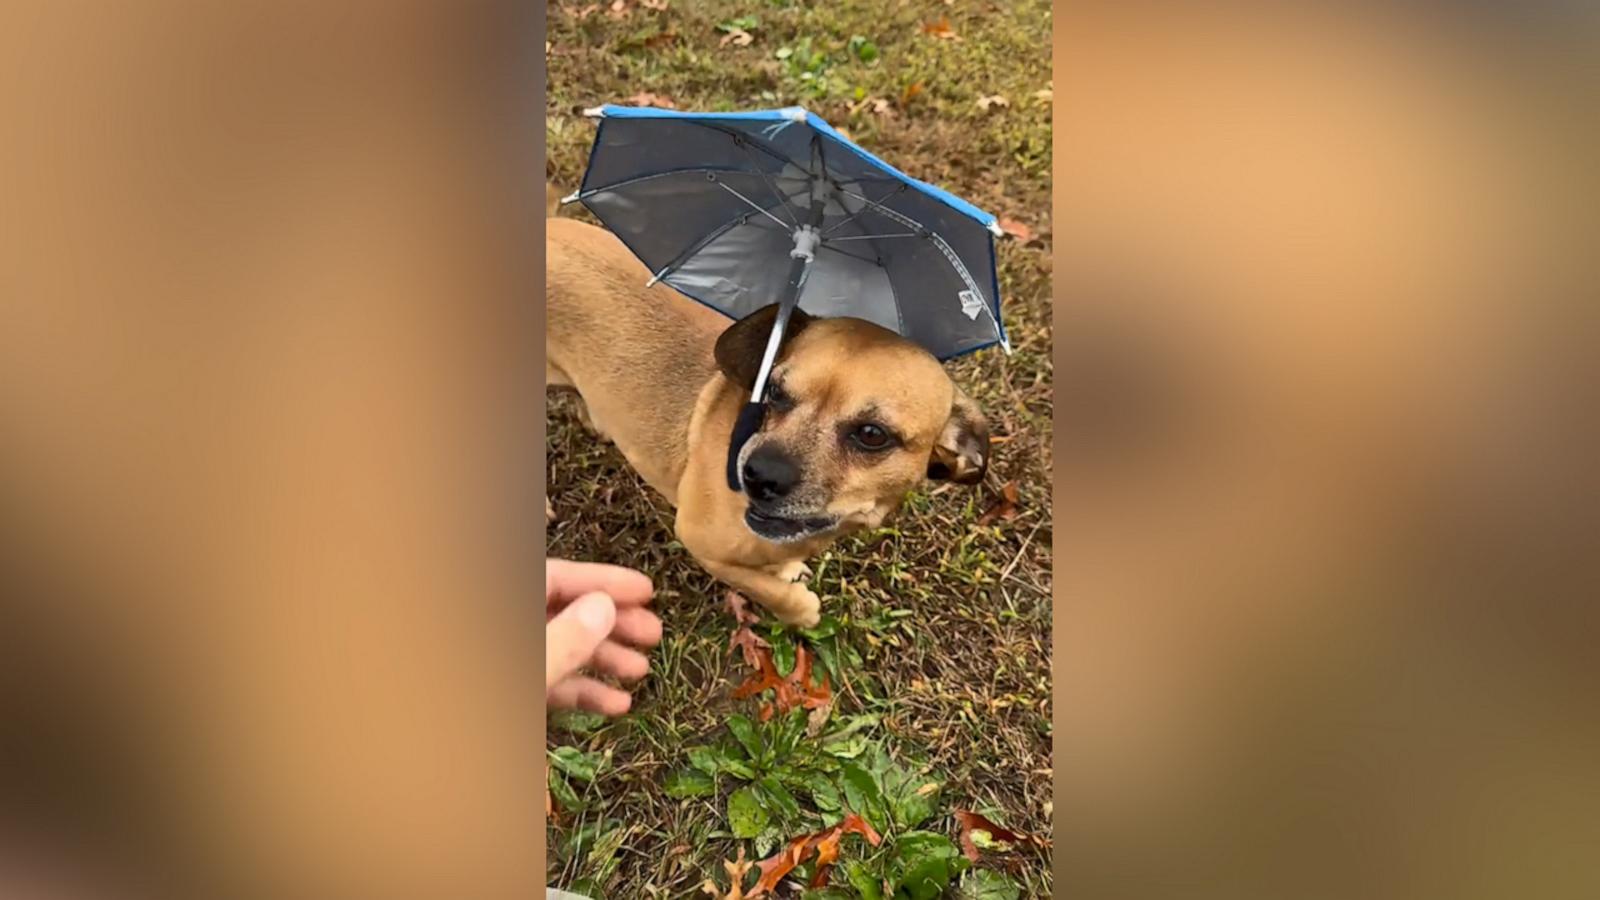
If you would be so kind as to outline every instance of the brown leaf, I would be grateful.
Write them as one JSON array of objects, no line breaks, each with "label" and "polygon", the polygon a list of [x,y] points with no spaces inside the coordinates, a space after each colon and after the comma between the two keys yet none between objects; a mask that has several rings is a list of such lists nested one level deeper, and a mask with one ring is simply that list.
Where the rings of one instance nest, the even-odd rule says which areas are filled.
[{"label": "brown leaf", "polygon": [[858,814],[850,813],[837,827],[844,833],[856,833],[866,839],[871,846],[876,847],[881,844],[882,838],[869,823]]},{"label": "brown leaf", "polygon": [[924,90],[923,83],[919,81],[907,86],[903,91],[900,100],[900,105],[903,109]]},{"label": "brown leaf", "polygon": [[564,5],[561,8],[565,14],[580,21],[585,20],[594,13],[600,9],[599,4],[593,3],[580,8],[575,8]]},{"label": "brown leaf", "polygon": [[1018,514],[1018,489],[1017,482],[1013,480],[1003,486],[1000,499],[979,517],[976,524],[981,527],[987,526],[998,520],[1009,520],[1015,518]]},{"label": "brown leaf", "polygon": [[948,16],[943,16],[938,22],[926,23],[921,27],[924,33],[937,39],[948,40],[961,40],[960,36],[953,30]]},{"label": "brown leaf", "polygon": [[748,626],[740,626],[731,635],[729,645],[730,652],[736,648],[740,649],[747,664],[754,668],[759,668],[760,664],[759,650],[770,648],[770,643],[756,635]]},{"label": "brown leaf", "polygon": [[1010,106],[1010,101],[1002,95],[997,94],[979,98],[975,104],[981,109],[987,111],[995,107],[1005,108]]},{"label": "brown leaf", "polygon": [[734,699],[744,699],[770,689],[775,691],[774,700],[759,710],[761,721],[767,721],[776,713],[786,713],[798,707],[815,710],[831,703],[832,692],[825,673],[820,684],[811,684],[811,655],[802,644],[796,651],[796,663],[794,669],[786,679],[777,672],[769,646],[752,647],[746,657],[754,656],[754,664],[758,671],[734,689],[731,695]]},{"label": "brown leaf", "polygon": [[814,836],[806,835],[794,839],[768,859],[756,863],[762,874],[748,897],[753,898],[758,897],[767,891],[775,889],[781,879],[802,862],[805,854]]},{"label": "brown leaf", "polygon": [[754,897],[755,893],[745,894],[742,886],[744,878],[753,864],[745,859],[745,850],[741,845],[736,860],[731,861],[725,860],[723,865],[730,879],[730,887],[727,893],[719,897],[719,890],[714,880],[708,878],[702,883],[701,891],[719,900],[747,900],[747,897]]},{"label": "brown leaf", "polygon": [[753,35],[742,29],[736,28],[732,28],[720,39],[719,46],[726,46],[731,43],[737,46],[749,46],[754,40]]},{"label": "brown leaf", "polygon": [[614,20],[620,20],[627,17],[630,13],[625,0],[614,0],[607,11],[607,15]]},{"label": "brown leaf", "polygon": [[1034,237],[1032,230],[1025,224],[1014,219],[1002,217],[997,221],[1002,231],[1019,241],[1025,243],[1032,241]]},{"label": "brown leaf", "polygon": [[1049,844],[1045,838],[1015,832],[997,825],[985,817],[972,811],[956,809],[953,813],[959,825],[959,836],[963,851],[967,858],[975,862],[979,860],[980,853],[971,835],[976,831],[986,832],[992,840],[1018,847],[1048,848]]},{"label": "brown leaf", "polygon": [[737,591],[729,590],[725,596],[725,602],[731,615],[735,618],[737,624],[741,626],[755,624],[761,620],[759,616],[749,611],[749,601]]},{"label": "brown leaf", "polygon": [[843,834],[842,830],[836,827],[825,834],[815,845],[817,853],[814,874],[807,887],[813,889],[826,887],[829,880],[829,867],[838,859],[840,842]]},{"label": "brown leaf", "polygon": [[627,102],[636,106],[646,106],[669,109],[676,109],[675,104],[668,98],[650,92],[641,92],[627,98]]},{"label": "brown leaf", "polygon": [[640,5],[645,8],[657,11],[665,11],[669,6],[669,0],[640,0]]},{"label": "brown leaf", "polygon": [[1048,103],[1053,101],[1053,89],[1049,86],[1038,91],[1034,92],[1033,96],[1040,101]]}]

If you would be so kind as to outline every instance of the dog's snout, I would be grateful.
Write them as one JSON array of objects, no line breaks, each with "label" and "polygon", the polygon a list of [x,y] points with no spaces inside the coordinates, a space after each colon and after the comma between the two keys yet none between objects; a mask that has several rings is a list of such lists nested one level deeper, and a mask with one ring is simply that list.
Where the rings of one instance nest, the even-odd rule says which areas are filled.
[{"label": "dog's snout", "polygon": [[752,498],[760,502],[770,502],[787,496],[799,483],[801,474],[798,466],[786,454],[763,448],[752,453],[743,466],[743,482],[746,493]]}]

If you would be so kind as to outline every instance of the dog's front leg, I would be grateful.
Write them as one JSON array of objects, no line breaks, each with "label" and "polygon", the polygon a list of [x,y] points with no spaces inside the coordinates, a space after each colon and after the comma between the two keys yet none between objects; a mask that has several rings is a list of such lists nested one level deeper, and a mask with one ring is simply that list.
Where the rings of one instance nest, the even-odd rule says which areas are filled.
[{"label": "dog's front leg", "polygon": [[820,598],[804,584],[790,581],[763,570],[701,560],[702,565],[715,577],[753,599],[784,623],[801,627],[815,627],[820,621]]}]

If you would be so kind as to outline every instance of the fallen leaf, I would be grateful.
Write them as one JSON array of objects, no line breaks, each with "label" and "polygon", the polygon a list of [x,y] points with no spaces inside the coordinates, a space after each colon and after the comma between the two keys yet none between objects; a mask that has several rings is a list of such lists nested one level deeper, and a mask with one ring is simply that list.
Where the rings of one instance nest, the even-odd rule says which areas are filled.
[{"label": "fallen leaf", "polygon": [[809,884],[811,889],[826,886],[828,879],[828,868],[838,859],[840,843],[844,835],[854,833],[862,836],[873,847],[879,846],[883,838],[857,813],[850,813],[837,825],[819,832],[791,839],[784,847],[767,859],[756,863],[762,875],[747,898],[755,898],[770,890],[774,890],[786,875],[805,861],[812,852],[816,852],[815,872]]},{"label": "fallen leaf", "polygon": [[1032,230],[1025,224],[1013,219],[1002,217],[998,223],[1002,231],[1019,241],[1025,243],[1032,241],[1034,237]]},{"label": "fallen leaf", "polygon": [[816,855],[814,874],[807,887],[813,889],[826,887],[829,880],[829,867],[838,859],[840,843],[844,832],[836,827],[815,843]]},{"label": "fallen leaf", "polygon": [[999,107],[1004,108],[1009,107],[1010,103],[1004,96],[996,94],[979,98],[975,103],[979,108],[987,111],[995,107]]},{"label": "fallen leaf", "polygon": [[749,611],[749,601],[737,591],[729,590],[725,596],[725,601],[729,611],[739,625],[749,625],[758,623],[761,617]]},{"label": "fallen leaf", "polygon": [[741,650],[746,663],[753,667],[759,668],[760,662],[759,649],[770,649],[770,643],[756,635],[748,626],[740,626],[731,635],[729,645],[730,652],[737,647]]},{"label": "fallen leaf", "polygon": [[627,7],[626,0],[614,0],[607,12],[607,15],[614,20],[620,20],[627,17],[631,11]]},{"label": "fallen leaf", "polygon": [[719,46],[726,46],[731,43],[737,46],[749,46],[754,40],[753,35],[742,29],[736,28],[732,28],[720,39]]},{"label": "fallen leaf", "polygon": [[784,877],[803,861],[805,854],[815,836],[805,835],[792,840],[775,854],[767,859],[756,864],[762,874],[748,897],[752,898],[758,897],[769,890],[774,890]]},{"label": "fallen leaf", "polygon": [[998,520],[1009,520],[1015,518],[1018,514],[1018,489],[1017,482],[1013,480],[1005,484],[1002,488],[1000,499],[977,519],[977,525],[981,527],[989,525]]},{"label": "fallen leaf", "polygon": [[936,39],[949,40],[961,40],[960,36],[953,30],[948,16],[943,16],[938,22],[926,23],[922,26],[923,32]]},{"label": "fallen leaf", "polygon": [[900,106],[904,108],[923,91],[924,87],[922,82],[918,81],[908,86],[903,90],[900,100]]},{"label": "fallen leaf", "polygon": [[648,92],[641,92],[626,99],[631,104],[637,106],[645,106],[669,109],[676,109],[675,104],[668,98]]},{"label": "fallen leaf", "polygon": [[832,691],[825,672],[820,683],[813,685],[811,678],[811,655],[802,644],[796,650],[796,664],[787,679],[779,674],[773,661],[770,647],[756,647],[752,649],[758,671],[743,683],[736,687],[732,693],[733,699],[744,699],[770,689],[775,691],[774,700],[761,708],[759,714],[762,721],[767,721],[776,713],[786,713],[798,707],[815,710],[831,703]]},{"label": "fallen leaf", "polygon": [[755,897],[755,893],[745,894],[743,888],[743,880],[753,864],[745,859],[745,848],[740,846],[736,860],[730,861],[726,860],[722,863],[730,879],[730,887],[727,893],[719,896],[719,889],[713,879],[706,879],[702,885],[702,892],[720,900],[747,900],[747,897]]},{"label": "fallen leaf", "polygon": [[972,811],[956,809],[953,813],[959,825],[959,838],[964,853],[969,860],[976,862],[980,857],[980,852],[973,838],[973,832],[984,832],[993,841],[1011,845],[1015,847],[1030,847],[1047,850],[1049,843],[1047,839],[1036,836],[1015,832],[997,825],[985,817]]},{"label": "fallen leaf", "polygon": [[645,8],[657,11],[665,11],[669,5],[669,0],[642,0],[640,5]]},{"label": "fallen leaf", "polygon": [[1034,92],[1033,96],[1040,101],[1049,103],[1053,101],[1053,90],[1049,86],[1038,91]]},{"label": "fallen leaf", "polygon": [[562,8],[567,15],[580,21],[583,21],[600,9],[599,4],[589,4],[581,8],[574,8],[563,5]]},{"label": "fallen leaf", "polygon": [[937,782],[931,782],[922,786],[915,792],[917,796],[926,796],[938,790],[940,786]]},{"label": "fallen leaf", "polygon": [[853,137],[844,127],[836,127],[834,130],[847,141],[854,141]]}]

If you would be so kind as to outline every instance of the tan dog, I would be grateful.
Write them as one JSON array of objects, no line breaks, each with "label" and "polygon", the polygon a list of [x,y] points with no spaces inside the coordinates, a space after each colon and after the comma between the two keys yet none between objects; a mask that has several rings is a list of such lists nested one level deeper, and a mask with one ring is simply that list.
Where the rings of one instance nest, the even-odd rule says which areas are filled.
[{"label": "tan dog", "polygon": [[644,479],[677,507],[676,535],[712,575],[755,599],[785,623],[814,626],[820,617],[818,596],[797,580],[809,573],[803,561],[844,533],[878,526],[924,477],[975,485],[986,472],[989,443],[985,417],[928,352],[886,329],[854,318],[817,319],[796,311],[770,381],[768,418],[738,457],[743,491],[733,492],[726,481],[726,458],[734,420],[748,396],[777,308],[773,304],[730,326],[726,318],[663,285],[645,288],[650,273],[617,238],[600,228],[564,218],[547,221],[547,387],[572,387],[583,398],[587,423],[614,443]]}]

